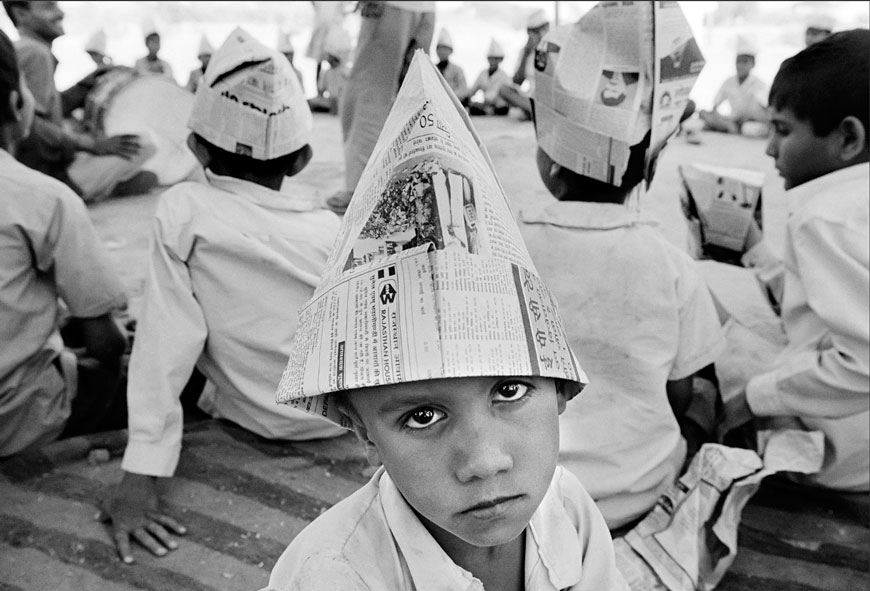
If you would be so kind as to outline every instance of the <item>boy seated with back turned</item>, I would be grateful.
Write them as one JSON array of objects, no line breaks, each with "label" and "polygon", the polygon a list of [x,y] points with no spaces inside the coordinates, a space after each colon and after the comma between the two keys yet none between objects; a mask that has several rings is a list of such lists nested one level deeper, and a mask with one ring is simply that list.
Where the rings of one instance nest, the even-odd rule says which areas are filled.
[{"label": "boy seated with back turned", "polygon": [[[638,130],[622,177],[603,180],[582,174],[575,153],[585,153],[583,139],[595,133],[575,123],[582,118],[571,110],[572,100],[555,105],[545,98],[557,95],[552,86],[586,92],[576,80],[576,69],[559,65],[582,63],[583,55],[570,55],[571,47],[592,57],[607,49],[592,46],[595,38],[585,35],[582,22],[557,28],[547,35],[537,58],[536,89],[548,89],[533,100],[538,141],[537,161],[540,177],[557,201],[521,211],[521,228],[531,255],[545,282],[551,286],[565,320],[569,343],[583,361],[591,383],[561,417],[560,463],[576,475],[594,498],[611,530],[644,516],[679,475],[688,455],[716,432],[715,415],[705,416],[687,412],[693,399],[693,375],[711,365],[724,346],[724,337],[712,299],[691,258],[661,235],[653,220],[632,210],[624,203],[645,176],[644,162],[650,139],[649,127]],[[701,426],[707,437],[692,431],[689,444],[680,433]],[[606,21],[598,12],[607,9],[596,6],[587,15]],[[671,132],[675,131],[683,104],[675,110]]]},{"label": "boy seated with back turned", "polygon": [[155,213],[148,275],[129,368],[128,390],[129,438],[121,466],[125,475],[108,507],[121,560],[132,562],[129,535],[159,556],[177,546],[161,524],[180,534],[185,529],[160,511],[156,481],[173,475],[181,453],[185,386],[195,367],[209,382],[199,400],[199,408],[217,418],[227,419],[256,434],[271,439],[304,440],[336,436],[343,432],[335,424],[274,403],[274,390],[286,361],[299,307],[310,297],[322,271],[339,222],[336,215],[279,190],[285,178],[301,171],[311,159],[312,118],[294,71],[283,55],[263,45],[242,29],[235,29],[214,55],[197,91],[189,122],[188,145],[205,169],[205,181],[179,183],[162,194]]},{"label": "boy seated with back turned", "polygon": [[820,472],[806,478],[809,483],[836,490],[866,493],[870,487],[870,241],[870,159],[868,109],[870,99],[870,30],[858,29],[836,33],[783,61],[770,90],[772,134],[767,150],[784,181],[789,212],[783,260],[773,256],[756,223],[750,228],[743,264],[754,269],[771,296],[781,307],[781,320],[789,341],[770,371],[751,378],[744,394],[725,404],[729,425],[751,422],[755,426],[791,426],[825,433],[825,462]]},{"label": "boy seated with back turned", "polygon": [[[474,142],[468,120],[424,53],[417,52],[373,156],[360,182],[362,199],[352,201],[325,276],[313,299],[300,314],[300,327],[279,391],[279,398],[353,428],[373,464],[384,464],[365,486],[321,515],[296,537],[271,571],[270,590],[370,589],[611,590],[628,588],[615,567],[612,540],[594,504],[571,473],[557,467],[558,415],[586,380],[568,348],[555,305],[531,265],[494,174]],[[388,241],[422,223],[438,227],[432,243],[392,255],[378,254],[361,268],[346,263],[366,260],[374,239]],[[433,147],[413,156],[416,138],[434,134],[450,139],[454,157]],[[391,204],[392,220],[407,220],[401,227],[378,232],[384,201]],[[420,222],[411,215],[420,199],[440,215]],[[342,337],[341,329],[356,322],[358,326]],[[476,209],[493,215],[464,217]],[[389,154],[402,154],[401,160],[389,162]],[[396,167],[384,172],[381,162]]]}]

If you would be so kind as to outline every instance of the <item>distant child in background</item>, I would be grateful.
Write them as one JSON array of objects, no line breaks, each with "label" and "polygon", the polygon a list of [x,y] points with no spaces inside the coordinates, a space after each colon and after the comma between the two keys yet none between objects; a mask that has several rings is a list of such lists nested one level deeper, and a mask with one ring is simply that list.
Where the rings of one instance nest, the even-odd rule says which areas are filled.
[{"label": "distant child in background", "polygon": [[63,117],[68,118],[83,111],[88,94],[92,91],[98,82],[105,73],[113,69],[112,60],[107,54],[107,37],[105,32],[101,29],[93,33],[85,44],[84,49],[95,64],[95,69],[70,87],[61,93]]},{"label": "distant child in background", "polygon": [[160,74],[174,80],[173,70],[169,63],[158,56],[161,48],[161,38],[159,32],[150,24],[145,26],[145,44],[147,51],[147,55],[136,60],[134,67],[140,74]]},{"label": "distant child in background", "polygon": [[835,26],[835,21],[830,15],[818,13],[810,17],[807,23],[805,34],[805,44],[808,46],[825,39],[833,33]]},{"label": "distant child in background", "polygon": [[[480,73],[469,92],[469,111],[471,115],[496,115],[503,116],[508,114],[510,107],[499,95],[500,88],[509,82],[509,77],[500,66],[504,59],[504,50],[497,41],[493,38],[487,52],[488,68]],[[483,93],[483,101],[478,101],[473,100],[478,91]]]},{"label": "distant child in background", "polygon": [[[714,98],[712,111],[700,111],[699,115],[708,130],[737,134],[753,135],[766,137],[768,128],[767,99],[767,85],[752,73],[757,53],[757,45],[745,38],[740,38],[738,42],[737,55],[735,64],[737,73],[724,81]],[[730,114],[723,114],[718,110],[726,101],[730,108]]]},{"label": "distant child in background", "polygon": [[85,52],[88,53],[98,70],[112,66],[112,60],[107,53],[107,37],[105,31],[101,29],[92,34],[92,35],[87,41],[84,47]]},{"label": "distant child in background", "polygon": [[[538,139],[537,164],[542,181],[557,201],[520,212],[521,229],[536,267],[556,297],[571,347],[582,361],[591,382],[560,418],[560,464],[571,471],[591,494],[611,530],[630,523],[645,515],[680,474],[689,453],[699,447],[698,437],[707,436],[712,440],[717,428],[714,415],[690,415],[694,376],[711,365],[726,343],[710,293],[696,270],[694,261],[660,234],[654,221],[627,208],[626,201],[637,185],[644,181],[644,162],[651,132],[647,131],[630,150],[624,175],[609,182],[582,175],[571,150],[582,151],[585,130],[576,123],[581,117],[569,107],[582,101],[549,104],[545,97],[593,91],[598,80],[568,80],[545,95],[535,97],[535,116]],[[536,62],[547,66],[537,75],[536,89],[551,82],[559,59],[577,65],[608,50],[604,48],[583,46],[580,23],[556,28],[545,37],[549,51],[541,53]],[[573,70],[564,70],[563,76],[573,76]],[[688,443],[680,431],[690,434]],[[590,10],[607,10],[599,5]]]},{"label": "distant child in background", "polygon": [[470,93],[463,70],[457,65],[449,61],[449,59],[453,52],[453,41],[448,31],[442,28],[436,43],[437,67],[440,72],[463,106],[468,106]]},{"label": "distant child in background", "polygon": [[289,62],[296,75],[298,80],[304,91],[304,84],[302,74],[296,67],[294,63],[295,53],[295,49],[290,34],[279,31],[277,41],[277,50],[284,55]]},{"label": "distant child in background", "polygon": [[534,69],[535,49],[549,29],[550,23],[543,9],[535,9],[529,15],[526,22],[527,40],[520,54],[515,71],[508,84],[504,85],[500,88],[500,96],[510,106],[516,107],[521,110],[523,120],[531,119],[531,109],[530,98],[534,92]]},{"label": "distant child in background", "polygon": [[337,27],[330,31],[325,43],[325,59],[330,67],[326,70],[321,70],[317,85],[318,95],[308,100],[312,112],[326,112],[337,115],[339,102],[346,86],[350,72],[348,63],[352,50],[352,43],[348,34],[344,29]]},{"label": "distant child in background", "polygon": [[[345,269],[346,253],[334,256],[317,291],[324,296],[307,304],[279,391],[299,407],[353,429],[372,465],[379,467],[368,483],[318,517],[296,536],[271,570],[269,591],[372,590],[502,590],[627,591],[627,585],[615,566],[614,550],[607,528],[586,492],[571,473],[557,466],[559,417],[585,380],[567,346],[557,310],[535,272],[504,257],[503,251],[471,254],[464,245],[444,246],[393,255],[375,254],[367,270]],[[398,122],[414,122],[413,109],[429,109],[420,116],[435,121],[457,140],[457,162],[477,162],[480,176],[473,184],[491,187],[474,193],[477,206],[492,211],[509,209],[493,178],[485,176],[483,155],[475,148],[466,124],[447,95],[428,56],[417,51],[399,96],[384,129],[399,130]],[[380,310],[385,315],[377,330],[360,329],[347,339],[323,339],[335,317],[342,326]],[[509,213],[497,228],[517,257],[528,258]],[[338,295],[351,274],[367,273],[350,299]],[[440,314],[439,295],[460,303],[463,312]],[[440,171],[448,157],[435,150],[419,155]],[[452,190],[432,194],[437,210],[449,211]],[[353,245],[360,229],[345,223],[339,245]],[[489,323],[492,314],[500,314],[492,333],[466,329]],[[553,340],[542,344],[531,336],[545,325]],[[382,347],[381,327],[401,343]],[[394,305],[397,285],[400,297],[413,297],[413,306]],[[316,312],[318,301],[333,301],[328,314]],[[434,306],[433,314],[416,315],[418,296],[421,307]],[[478,230],[492,232],[491,221],[477,219]],[[361,202],[350,203],[352,220],[371,213],[352,209]],[[435,277],[461,277],[444,288]],[[396,163],[381,174],[394,174],[408,159]],[[429,357],[424,371],[411,357]],[[423,88],[409,86],[408,80],[422,82]],[[368,166],[380,166],[382,159],[371,159]],[[329,364],[315,361],[327,357],[337,360]],[[514,303],[502,310],[505,296]],[[553,363],[537,363],[540,354]],[[517,293],[530,293],[528,304]],[[473,298],[481,305],[462,305]],[[538,315],[526,324],[525,315]],[[389,192],[380,197],[392,203]]]},{"label": "distant child in background", "polygon": [[274,392],[283,370],[296,324],[298,309],[311,295],[323,269],[338,226],[338,216],[279,190],[285,178],[299,173],[311,160],[312,119],[302,91],[286,57],[263,45],[242,29],[235,29],[215,54],[198,90],[189,121],[189,147],[206,170],[203,182],[181,182],[162,194],[155,213],[148,274],[129,369],[127,395],[129,407],[129,439],[121,466],[125,473],[106,510],[112,520],[118,552],[124,562],[131,563],[130,535],[158,556],[177,546],[160,524],[167,525],[173,533],[184,533],[184,527],[161,513],[156,480],[173,476],[181,453],[186,383],[197,367],[210,383],[197,401],[199,408],[212,416],[229,420],[265,438],[302,440],[336,436],[343,431],[330,422],[275,403]]},{"label": "distant child in background", "polygon": [[[65,437],[125,427],[126,417],[121,361],[127,343],[112,314],[127,302],[124,289],[79,197],[61,182],[18,163],[13,156],[20,141],[27,136],[34,120],[34,100],[19,69],[13,45],[4,32],[0,31],[0,218],[0,406],[0,458]],[[65,314],[69,316],[62,333],[60,324]]]},{"label": "distant child in background", "polygon": [[200,63],[200,67],[196,68],[190,72],[189,78],[185,88],[195,94],[199,83],[207,68],[211,57],[215,50],[206,36],[202,35],[197,54]]},{"label": "distant child in background", "polygon": [[836,33],[782,62],[770,92],[772,134],[767,151],[785,182],[788,217],[783,261],[776,259],[754,223],[747,240],[744,264],[755,269],[773,299],[781,304],[781,319],[789,342],[771,371],[751,378],[744,394],[725,406],[731,425],[755,419],[755,427],[793,426],[825,433],[825,462],[820,472],[805,478],[809,483],[843,491],[866,492],[870,489],[870,261],[870,155],[868,109],[870,102],[870,30],[857,29]]}]

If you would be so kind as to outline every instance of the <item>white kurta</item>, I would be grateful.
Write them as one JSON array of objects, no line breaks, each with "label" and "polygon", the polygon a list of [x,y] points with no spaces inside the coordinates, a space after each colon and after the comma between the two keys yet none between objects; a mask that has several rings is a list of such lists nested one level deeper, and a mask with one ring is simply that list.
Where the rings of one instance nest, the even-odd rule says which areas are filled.
[{"label": "white kurta", "polygon": [[685,378],[711,363],[724,348],[724,337],[710,294],[689,257],[668,242],[648,220],[638,220],[624,205],[555,201],[545,206],[520,212],[521,230],[540,276],[556,298],[571,347],[591,381],[560,417],[560,463],[574,473],[595,500],[611,529],[645,514],[674,480],[685,459],[686,447],[667,397],[666,381]]},{"label": "white kurta", "polygon": [[128,383],[129,439],[122,466],[125,471],[167,477],[174,472],[181,448],[182,410],[179,397],[195,365],[210,381],[199,405],[216,417],[226,418],[266,438],[306,439],[339,435],[345,432],[332,423],[276,403],[275,390],[286,365],[300,307],[310,298],[323,270],[340,222],[336,215],[326,210],[313,210],[289,196],[249,182],[207,173],[207,183],[182,183],[166,191],[156,210],[147,280],[130,363]]},{"label": "white kurta", "polygon": [[[413,591],[483,591],[482,583],[469,572],[455,564],[421,523],[386,472],[381,468],[366,485],[316,519],[297,536],[279,559],[271,573],[268,591],[319,591],[323,589]],[[627,591],[629,587],[616,569],[612,541],[604,522],[588,494],[569,472],[558,466],[549,489],[526,529],[525,572],[525,589],[532,591]]]},{"label": "white kurta", "polygon": [[744,257],[744,264],[753,267],[772,283],[782,285],[781,319],[789,342],[773,370],[749,380],[746,391],[747,401],[755,416],[797,416],[806,428],[822,430],[826,436],[826,458],[822,471],[813,478],[817,483],[837,489],[867,491],[870,486],[870,304],[870,168],[870,163],[847,168],[810,181],[788,191],[786,195],[789,211],[783,261],[777,261],[763,241]]}]

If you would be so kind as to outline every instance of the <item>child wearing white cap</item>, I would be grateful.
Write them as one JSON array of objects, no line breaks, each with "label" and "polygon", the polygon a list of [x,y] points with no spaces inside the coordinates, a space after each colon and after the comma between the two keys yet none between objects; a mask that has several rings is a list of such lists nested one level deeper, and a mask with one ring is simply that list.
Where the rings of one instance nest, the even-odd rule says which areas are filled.
[{"label": "child wearing white cap", "polygon": [[442,28],[439,34],[436,44],[436,53],[438,60],[436,65],[439,71],[462,104],[467,107],[470,95],[465,75],[461,67],[449,60],[453,52],[454,48],[452,38],[447,30]]},{"label": "child wearing white cap", "polygon": [[[735,65],[737,73],[724,81],[714,98],[712,111],[699,111],[700,118],[704,121],[706,129],[729,133],[744,133],[748,135],[766,136],[768,131],[767,97],[768,91],[767,85],[752,73],[758,51],[756,44],[751,39],[741,36],[738,40]],[[730,114],[723,114],[718,110],[726,101],[730,107]]]},{"label": "child wearing white cap", "polygon": [[501,188],[464,112],[425,55],[417,52],[342,226],[328,269],[314,297],[301,313],[299,332],[279,389],[279,400],[352,427],[372,464],[381,465],[368,484],[321,515],[299,533],[271,570],[269,590],[376,589],[499,589],[628,590],[616,568],[611,538],[591,499],[572,475],[556,466],[559,415],[586,380],[567,346],[556,308],[528,258]]},{"label": "child wearing white cap", "polygon": [[289,62],[296,75],[298,80],[304,91],[304,84],[302,74],[296,67],[294,63],[295,53],[295,48],[292,42],[291,35],[280,30],[277,37],[277,42],[276,46],[278,51],[284,55]]},{"label": "child wearing white cap", "polygon": [[835,26],[835,22],[834,18],[827,14],[821,13],[815,13],[807,21],[805,33],[805,45],[809,46],[820,41],[825,39],[833,33]]},{"label": "child wearing white cap", "polygon": [[195,93],[199,83],[207,68],[211,57],[214,52],[214,49],[207,37],[203,34],[200,41],[199,47],[197,52],[197,56],[200,62],[200,67],[193,69],[190,73],[186,87],[190,92]]},{"label": "child wearing white cap", "polygon": [[504,50],[496,40],[492,39],[486,55],[489,66],[479,74],[468,95],[472,100],[479,91],[483,93],[483,101],[477,101],[471,100],[469,104],[469,114],[474,115],[496,115],[503,116],[508,114],[510,106],[500,96],[500,91],[502,87],[510,82],[508,75],[500,66],[504,58]]},{"label": "child wearing white cap", "polygon": [[159,53],[161,48],[161,36],[153,22],[149,21],[143,25],[144,38],[147,51],[147,55],[136,60],[134,67],[137,71],[143,74],[160,74],[174,80],[174,75],[171,65],[166,61],[159,57]]},{"label": "child wearing white cap", "polygon": [[534,69],[533,64],[536,47],[549,29],[549,21],[543,9],[535,9],[528,16],[526,21],[527,41],[519,57],[515,71],[509,84],[502,86],[500,90],[500,96],[510,106],[517,107],[522,113],[522,118],[527,120],[531,118],[530,96],[534,94]]},{"label": "child wearing white cap", "polygon": [[[652,178],[656,156],[647,154],[651,135],[650,123],[629,130],[627,141],[618,143],[610,132],[626,119],[625,112],[609,106],[589,105],[587,96],[597,100],[598,79],[578,75],[595,67],[596,56],[610,50],[596,45],[618,37],[607,33],[607,7],[604,2],[591,9],[578,23],[553,29],[544,39],[546,50],[539,50],[536,61],[537,93],[534,97],[538,172],[556,201],[520,211],[521,231],[543,280],[551,286],[564,318],[570,344],[582,360],[591,383],[560,418],[560,464],[575,474],[591,493],[611,530],[643,517],[679,475],[687,457],[688,444],[681,435],[681,423],[696,427],[683,416],[692,394],[693,375],[710,365],[725,345],[713,300],[689,256],[669,243],[648,216],[632,211],[625,202],[637,185]],[[620,162],[597,168],[584,159],[599,145],[610,145],[614,152],[627,145]],[[652,104],[653,85],[645,85],[649,96],[635,104]],[[636,64],[633,71],[642,73],[653,70],[651,64]],[[580,114],[580,107],[595,108],[594,117]],[[676,116],[668,130],[673,134],[679,122]],[[593,179],[593,170],[612,171]],[[666,17],[676,24],[681,12]],[[698,419],[699,427],[715,427]],[[637,55],[651,54],[638,48]]]},{"label": "child wearing white cap", "polygon": [[329,67],[326,71],[318,68],[317,96],[311,98],[308,102],[312,112],[326,112],[337,115],[339,102],[346,86],[350,72],[348,63],[352,50],[352,44],[349,34],[343,28],[336,26],[329,31],[323,44],[323,56]]},{"label": "child wearing white cap", "polygon": [[85,44],[84,49],[94,62],[97,68],[102,68],[110,66],[112,61],[107,54],[107,37],[105,32],[101,29],[94,32]]},{"label": "child wearing white cap", "polygon": [[[157,477],[171,477],[179,460],[183,421],[182,392],[195,367],[209,380],[198,404],[201,409],[270,439],[305,440],[340,435],[338,426],[274,402],[274,391],[287,357],[299,307],[312,295],[339,224],[336,215],[279,190],[285,177],[299,173],[311,159],[312,118],[297,78],[283,55],[263,45],[242,29],[236,29],[215,53],[197,91],[189,123],[189,146],[205,169],[205,182],[182,182],[162,194],[155,214],[148,274],[128,377],[129,439],[122,464],[125,475],[109,506],[120,557],[131,563],[130,534],[158,556],[177,546],[158,523],[182,534],[184,527],[158,511]],[[136,534],[138,527],[159,534]]]}]

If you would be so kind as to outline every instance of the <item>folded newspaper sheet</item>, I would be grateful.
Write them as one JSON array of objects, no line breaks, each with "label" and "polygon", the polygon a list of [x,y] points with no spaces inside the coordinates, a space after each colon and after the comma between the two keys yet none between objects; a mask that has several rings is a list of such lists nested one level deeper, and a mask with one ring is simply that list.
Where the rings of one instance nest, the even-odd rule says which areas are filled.
[{"label": "folded newspaper sheet", "polygon": [[553,160],[575,172],[618,186],[627,167],[630,147],[641,142],[647,133],[651,133],[650,147],[647,151],[647,180],[650,176],[650,162],[677,129],[694,83],[705,63],[688,23],[677,2],[599,2],[576,23],[556,28],[546,35],[536,50],[534,108],[538,143]]},{"label": "folded newspaper sheet", "polygon": [[487,153],[459,102],[425,54],[417,52],[377,144],[353,196],[322,279],[311,301],[303,308],[289,361],[278,389],[278,400],[342,423],[327,394],[340,390],[436,378],[495,375],[538,375],[586,383],[586,378],[569,349],[555,301],[537,276]]},{"label": "folded newspaper sheet", "polygon": [[294,152],[309,143],[313,125],[311,113],[297,76],[284,56],[261,43],[243,29],[236,27],[213,56],[198,88],[188,127],[213,144],[227,151],[251,157],[258,160],[269,160]]},{"label": "folded newspaper sheet", "polygon": [[748,231],[754,218],[761,228],[761,202],[764,177],[763,172],[734,168],[728,168],[702,164],[677,167],[683,183],[686,213],[689,218],[698,220],[702,254],[712,245],[742,254]]},{"label": "folded newspaper sheet", "polygon": [[822,465],[824,452],[824,436],[818,431],[783,430],[759,432],[759,446],[763,460],[753,451],[712,444],[704,445],[692,462],[687,472],[663,494],[651,512],[623,538],[615,540],[617,566],[633,591],[667,590],[672,591],[709,591],[715,588],[735,559],[737,551],[737,532],[743,508],[756,491],[765,477],[780,472],[810,474],[818,471]]}]

